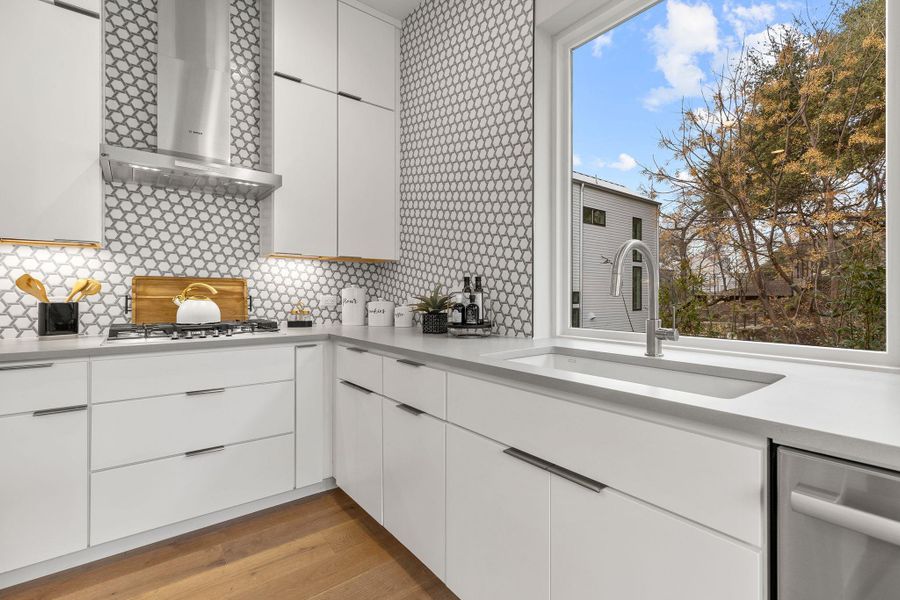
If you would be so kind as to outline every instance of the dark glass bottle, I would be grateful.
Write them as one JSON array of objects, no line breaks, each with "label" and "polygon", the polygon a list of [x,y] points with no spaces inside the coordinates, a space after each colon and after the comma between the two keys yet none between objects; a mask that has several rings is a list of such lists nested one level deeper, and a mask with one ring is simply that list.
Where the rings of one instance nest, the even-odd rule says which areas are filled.
[{"label": "dark glass bottle", "polygon": [[465,314],[465,323],[468,325],[478,325],[480,321],[479,307],[476,302],[476,297],[474,294],[470,294],[469,299],[469,303],[466,307]]},{"label": "dark glass bottle", "polygon": [[463,293],[467,296],[469,296],[472,292],[471,283],[471,279],[468,275],[464,277],[464,282]]},{"label": "dark glass bottle", "polygon": [[482,276],[475,276],[475,285],[473,293],[476,299],[476,303],[478,306],[479,324],[484,322],[484,294],[482,286]]},{"label": "dark glass bottle", "polygon": [[451,307],[450,320],[450,324],[463,324],[465,321],[465,317],[466,307],[462,302],[457,302]]}]

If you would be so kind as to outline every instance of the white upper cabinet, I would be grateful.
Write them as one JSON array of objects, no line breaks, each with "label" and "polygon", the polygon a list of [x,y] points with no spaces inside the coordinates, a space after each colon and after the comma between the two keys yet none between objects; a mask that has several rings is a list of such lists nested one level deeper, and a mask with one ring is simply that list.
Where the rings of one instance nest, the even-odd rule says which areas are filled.
[{"label": "white upper cabinet", "polygon": [[340,256],[390,260],[397,259],[396,149],[394,112],[366,103],[339,97],[338,171],[339,175],[338,218],[338,250]]},{"label": "white upper cabinet", "polygon": [[337,256],[337,95],[275,76],[274,81],[274,171],[282,175],[284,185],[271,196],[261,202],[261,249],[263,254],[279,253],[318,256]]},{"label": "white upper cabinet", "polygon": [[338,91],[359,97],[364,101],[393,110],[395,106],[398,33],[395,26],[355,8],[339,2],[338,31]]},{"label": "white upper cabinet", "polygon": [[102,238],[102,195],[99,150],[101,139],[101,24],[97,18],[35,0],[4,0],[0,5],[0,71],[3,75],[4,93],[0,95],[0,179],[4,180],[0,192],[0,238],[54,241],[100,242]]},{"label": "white upper cabinet", "polygon": [[333,92],[337,91],[337,2],[333,0],[274,0],[274,68],[276,72]]}]

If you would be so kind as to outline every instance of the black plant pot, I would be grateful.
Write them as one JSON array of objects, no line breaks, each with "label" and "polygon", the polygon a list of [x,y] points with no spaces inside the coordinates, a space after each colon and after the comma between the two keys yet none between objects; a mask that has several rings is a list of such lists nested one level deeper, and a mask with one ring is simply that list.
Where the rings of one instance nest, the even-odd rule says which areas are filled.
[{"label": "black plant pot", "polygon": [[426,313],[422,314],[422,326],[424,334],[446,334],[448,331],[448,315],[444,312],[439,312],[437,313]]}]

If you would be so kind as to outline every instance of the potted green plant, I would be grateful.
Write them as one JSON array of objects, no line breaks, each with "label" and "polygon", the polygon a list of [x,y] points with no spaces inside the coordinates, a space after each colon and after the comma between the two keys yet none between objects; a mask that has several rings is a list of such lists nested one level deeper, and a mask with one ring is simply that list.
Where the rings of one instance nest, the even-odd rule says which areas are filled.
[{"label": "potted green plant", "polygon": [[450,307],[450,296],[443,294],[443,287],[438,284],[430,295],[414,296],[416,303],[409,306],[415,311],[422,314],[422,319],[423,333],[428,334],[446,334],[448,330],[447,326],[448,318],[447,312]]}]

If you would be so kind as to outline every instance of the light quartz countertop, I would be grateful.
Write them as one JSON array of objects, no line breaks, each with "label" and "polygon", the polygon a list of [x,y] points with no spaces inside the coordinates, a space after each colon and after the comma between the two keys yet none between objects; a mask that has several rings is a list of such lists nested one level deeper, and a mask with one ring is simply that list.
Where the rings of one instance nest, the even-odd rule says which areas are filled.
[{"label": "light quartz countertop", "polygon": [[721,353],[679,348],[677,343],[667,343],[661,363],[671,361],[783,375],[781,380],[737,398],[724,399],[597,376],[562,371],[504,360],[503,353],[532,352],[538,348],[557,347],[590,350],[642,358],[643,344],[563,338],[530,339],[497,337],[469,339],[424,335],[417,329],[336,326],[293,329],[280,333],[238,335],[233,338],[107,342],[101,336],[43,340],[0,340],[0,364],[164,352],[180,352],[276,344],[294,344],[322,340],[347,342],[387,354],[401,355],[452,371],[492,379],[570,400],[628,412],[656,413],[688,423],[696,422],[774,440],[780,443],[900,471],[900,373]]}]

